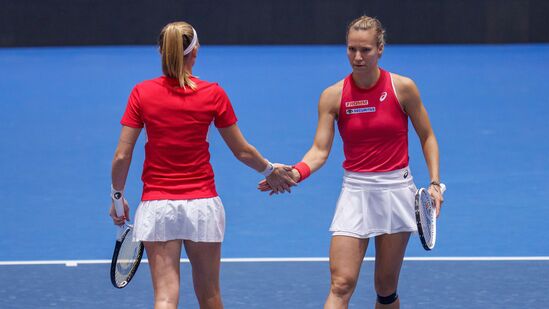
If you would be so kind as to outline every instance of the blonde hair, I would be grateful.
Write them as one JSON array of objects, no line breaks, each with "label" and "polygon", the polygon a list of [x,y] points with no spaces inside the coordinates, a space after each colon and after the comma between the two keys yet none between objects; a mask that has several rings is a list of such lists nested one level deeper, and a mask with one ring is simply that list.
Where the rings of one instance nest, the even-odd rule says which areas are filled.
[{"label": "blonde hair", "polygon": [[158,42],[162,60],[162,69],[164,74],[168,77],[177,79],[179,81],[179,85],[183,88],[189,87],[194,90],[196,89],[196,85],[190,78],[190,74],[185,71],[184,63],[185,59],[184,50],[190,45],[194,35],[193,27],[189,24],[185,22],[173,22],[166,25],[161,31]]},{"label": "blonde hair", "polygon": [[354,20],[348,25],[347,32],[347,39],[350,31],[353,30],[357,31],[360,30],[368,30],[372,29],[375,31],[377,40],[377,46],[379,47],[385,44],[385,34],[386,32],[381,23],[378,19],[364,15]]}]

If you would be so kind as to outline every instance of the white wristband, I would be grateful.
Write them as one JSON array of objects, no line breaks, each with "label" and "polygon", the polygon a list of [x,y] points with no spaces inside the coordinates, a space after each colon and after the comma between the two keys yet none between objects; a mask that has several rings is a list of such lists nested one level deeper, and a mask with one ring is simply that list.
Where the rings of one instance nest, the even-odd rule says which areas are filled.
[{"label": "white wristband", "polygon": [[111,198],[117,200],[121,199],[123,196],[123,190],[119,191],[115,189],[114,188],[112,184],[111,185]]},{"label": "white wristband", "polygon": [[272,163],[267,160],[267,165],[266,169],[261,172],[260,172],[264,177],[268,177],[274,170],[274,167]]}]

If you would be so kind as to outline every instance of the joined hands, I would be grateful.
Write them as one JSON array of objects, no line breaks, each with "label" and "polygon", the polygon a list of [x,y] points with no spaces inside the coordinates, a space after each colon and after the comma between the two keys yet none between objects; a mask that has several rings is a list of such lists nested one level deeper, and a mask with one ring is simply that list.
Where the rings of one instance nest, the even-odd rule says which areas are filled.
[{"label": "joined hands", "polygon": [[286,192],[291,193],[291,186],[297,186],[297,182],[299,182],[300,176],[298,171],[291,166],[276,163],[272,165],[275,167],[273,172],[265,179],[259,182],[258,186],[258,190],[265,192],[270,191],[269,195],[277,194]]}]

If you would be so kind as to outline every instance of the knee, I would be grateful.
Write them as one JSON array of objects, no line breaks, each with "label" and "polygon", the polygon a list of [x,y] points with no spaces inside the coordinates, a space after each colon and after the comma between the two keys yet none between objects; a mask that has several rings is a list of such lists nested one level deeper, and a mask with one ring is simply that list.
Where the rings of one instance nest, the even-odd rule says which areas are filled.
[{"label": "knee", "polygon": [[197,293],[197,299],[200,306],[200,308],[214,308],[216,304],[220,304],[221,302],[221,295],[218,289],[217,291],[212,291],[208,293]]},{"label": "knee", "polygon": [[197,297],[198,302],[202,305],[204,304],[211,303],[210,302],[219,300],[221,297],[219,286],[215,285],[211,285],[207,287],[202,286],[200,287],[195,286],[195,293]]},{"label": "knee", "polygon": [[175,296],[165,295],[159,295],[155,297],[155,308],[177,308],[178,304],[179,297],[174,295]]},{"label": "knee", "polygon": [[155,287],[154,299],[155,301],[155,308],[177,308],[178,303],[179,299],[179,284],[172,284],[174,285],[159,287]]},{"label": "knee", "polygon": [[397,290],[398,280],[398,275],[388,274],[376,274],[375,277],[375,289],[378,295],[385,296],[390,295],[396,291]]},{"label": "knee", "polygon": [[331,293],[339,297],[350,297],[354,290],[356,285],[356,280],[352,279],[353,278],[339,277],[334,277],[336,278],[332,278],[331,285]]}]

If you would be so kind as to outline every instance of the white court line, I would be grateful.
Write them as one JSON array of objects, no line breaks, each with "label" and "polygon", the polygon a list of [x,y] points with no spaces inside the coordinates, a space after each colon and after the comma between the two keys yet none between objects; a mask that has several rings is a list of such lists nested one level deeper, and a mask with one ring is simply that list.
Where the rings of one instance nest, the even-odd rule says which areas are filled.
[{"label": "white court line", "polygon": [[[549,261],[549,256],[510,256],[506,257],[496,256],[490,257],[405,257],[404,261]],[[63,265],[73,267],[82,264],[110,264],[112,260],[35,260],[33,261],[0,261],[0,266],[40,265]],[[266,262],[327,262],[329,261],[328,257],[301,257],[299,258],[222,258],[220,262],[231,263],[243,263]],[[374,257],[366,257],[363,261],[374,261]],[[181,263],[188,263],[189,259],[181,259]],[[142,263],[148,263],[148,259],[143,259]]]}]

